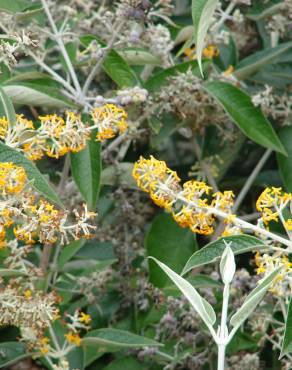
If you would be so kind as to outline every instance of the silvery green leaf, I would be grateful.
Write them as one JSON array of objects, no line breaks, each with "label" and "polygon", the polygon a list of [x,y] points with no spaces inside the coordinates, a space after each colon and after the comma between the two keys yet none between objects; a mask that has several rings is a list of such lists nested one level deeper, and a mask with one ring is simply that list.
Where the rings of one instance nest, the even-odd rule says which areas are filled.
[{"label": "silvery green leaf", "polygon": [[257,287],[249,294],[241,307],[230,319],[230,323],[234,328],[232,331],[233,335],[236,331],[250,315],[255,309],[260,302],[278,274],[282,267],[279,267],[263,279]]},{"label": "silvery green leaf", "polygon": [[216,315],[214,310],[210,304],[202,297],[200,295],[194,287],[186,280],[176,273],[163,263],[152,257],[149,257],[154,260],[168,276],[176,285],[188,300],[192,306],[207,326],[209,328],[213,326],[216,320]]},{"label": "silvery green leaf", "polygon": [[232,281],[235,273],[236,267],[234,256],[234,254],[230,246],[231,243],[227,244],[225,241],[226,246],[221,258],[220,265],[220,271],[222,279],[225,285],[226,284],[230,284]]},{"label": "silvery green leaf", "polygon": [[203,75],[202,64],[202,52],[204,47],[205,39],[213,15],[216,9],[217,5],[219,1],[217,0],[192,0],[192,14],[193,22],[195,29],[195,37],[196,51],[198,62],[200,69],[202,75]]}]

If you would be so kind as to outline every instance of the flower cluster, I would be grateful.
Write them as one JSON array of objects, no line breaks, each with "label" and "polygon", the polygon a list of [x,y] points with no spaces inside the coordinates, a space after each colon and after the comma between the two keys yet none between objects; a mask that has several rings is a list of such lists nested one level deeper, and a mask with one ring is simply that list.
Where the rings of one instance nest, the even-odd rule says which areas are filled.
[{"label": "flower cluster", "polygon": [[113,104],[105,104],[104,106],[96,108],[90,113],[93,121],[92,125],[83,123],[81,116],[72,112],[66,112],[65,119],[55,114],[51,115],[39,116],[40,123],[38,128],[35,128],[33,122],[27,119],[22,115],[16,115],[16,122],[13,124],[5,118],[0,118],[0,139],[4,141],[6,145],[21,151],[25,153],[28,158],[32,160],[37,160],[41,158],[46,154],[50,157],[57,158],[71,152],[75,153],[81,151],[86,145],[91,136],[92,131],[97,131],[96,140],[101,141],[115,137],[117,134],[125,132],[128,126],[126,121],[127,119],[127,113],[122,109]]},{"label": "flower cluster", "polygon": [[80,330],[87,330],[91,327],[89,325],[91,321],[91,316],[83,312],[75,311],[74,315],[72,315],[66,314],[68,320],[69,318],[69,324],[67,321],[67,327],[69,328],[69,332],[65,334],[65,337],[68,343],[73,344],[77,346],[80,346],[81,342],[81,338],[79,334]]},{"label": "flower cluster", "polygon": [[256,203],[256,207],[258,211],[262,214],[261,219],[258,221],[266,226],[272,221],[278,222],[280,218],[282,222],[287,231],[292,230],[292,220],[290,219],[285,221],[282,214],[283,211],[292,200],[292,194],[283,192],[281,188],[271,187],[273,188],[266,188],[261,194],[258,199]]},{"label": "flower cluster", "polygon": [[56,298],[53,293],[48,294],[44,294],[39,291],[33,294],[29,291],[21,292],[19,288],[6,287],[0,291],[0,326],[12,325],[20,328],[22,333],[22,337],[29,342],[34,342],[38,340],[38,338],[42,337],[44,331],[50,324],[53,320],[57,318],[58,310],[55,305]]},{"label": "flower cluster", "polygon": [[257,268],[257,275],[263,275],[264,277],[268,275],[277,268],[281,267],[280,271],[271,288],[270,291],[274,294],[281,297],[286,297],[289,299],[291,293],[292,287],[292,282],[291,278],[292,270],[292,264],[289,260],[287,256],[281,256],[278,252],[273,255],[263,254],[262,256],[258,251],[255,257],[255,261]]},{"label": "flower cluster", "polygon": [[[181,186],[180,179],[176,173],[168,168],[165,162],[156,160],[152,155],[148,160],[142,157],[135,163],[133,171],[133,176],[142,190],[150,194],[151,199],[159,206],[163,207],[171,213],[178,224],[183,227],[189,227],[193,232],[206,235],[211,234],[214,230],[213,225],[215,221],[214,210],[216,214],[222,212],[230,217],[229,222],[232,222],[233,193],[231,191],[217,192],[213,194],[211,201],[208,197],[212,189],[203,182],[192,180],[185,183]],[[229,234],[233,233],[230,227]]]},{"label": "flower cluster", "polygon": [[69,216],[67,212],[56,209],[54,205],[43,199],[36,199],[29,185],[24,169],[9,162],[5,163],[0,162],[0,168],[1,179],[0,184],[0,193],[1,197],[0,204],[0,243],[1,247],[7,246],[6,235],[6,229],[12,226],[16,238],[30,244],[35,242],[36,238],[42,243],[55,243],[60,236],[62,243],[68,242],[70,236],[77,240],[82,236],[89,238],[91,235],[90,231],[96,228],[88,222],[95,217],[95,213],[88,211],[85,204],[84,211],[80,213],[74,210],[75,224],[68,221]]}]

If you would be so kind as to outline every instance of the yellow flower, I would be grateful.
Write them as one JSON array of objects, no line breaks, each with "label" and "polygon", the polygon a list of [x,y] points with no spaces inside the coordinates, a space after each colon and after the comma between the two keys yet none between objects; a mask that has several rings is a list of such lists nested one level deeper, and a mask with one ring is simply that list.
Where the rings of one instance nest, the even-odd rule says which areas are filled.
[{"label": "yellow flower", "polygon": [[31,298],[32,294],[32,293],[30,289],[26,289],[24,292],[24,295],[26,299],[27,299]]},{"label": "yellow flower", "polygon": [[91,322],[91,318],[90,315],[83,313],[85,312],[80,312],[80,315],[79,320],[81,323],[88,324]]},{"label": "yellow flower", "polygon": [[223,76],[227,76],[225,77],[232,75],[233,71],[234,73],[234,68],[231,64],[223,73]]},{"label": "yellow flower", "polygon": [[26,175],[25,171],[22,167],[14,165],[12,162],[0,162],[0,191],[2,195],[6,195],[8,193],[18,193],[22,191],[26,183],[27,178]]},{"label": "yellow flower", "polygon": [[288,231],[292,231],[292,219],[287,219],[289,220],[286,220],[284,224],[286,228]]},{"label": "yellow flower", "polygon": [[79,334],[71,332],[67,332],[69,333],[65,334],[65,337],[68,342],[77,346],[80,346],[81,342],[81,338],[80,338]]},{"label": "yellow flower", "polygon": [[128,116],[124,109],[120,108],[113,104],[107,104],[101,107],[96,108],[91,112],[91,116],[95,126],[97,127],[98,132],[96,136],[97,141],[103,141],[107,139],[110,139],[114,137],[118,134],[124,133],[128,127],[127,120],[126,122]]}]

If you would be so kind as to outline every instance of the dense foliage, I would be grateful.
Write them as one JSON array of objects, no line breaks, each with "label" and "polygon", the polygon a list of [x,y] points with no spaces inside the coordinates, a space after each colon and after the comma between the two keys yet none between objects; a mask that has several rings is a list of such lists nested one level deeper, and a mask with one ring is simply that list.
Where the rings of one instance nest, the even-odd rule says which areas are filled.
[{"label": "dense foliage", "polygon": [[292,264],[290,260],[292,239],[292,0],[286,0],[15,0],[0,0],[0,345],[0,368],[12,369],[87,370],[161,370],[229,369],[233,370],[292,369]]}]

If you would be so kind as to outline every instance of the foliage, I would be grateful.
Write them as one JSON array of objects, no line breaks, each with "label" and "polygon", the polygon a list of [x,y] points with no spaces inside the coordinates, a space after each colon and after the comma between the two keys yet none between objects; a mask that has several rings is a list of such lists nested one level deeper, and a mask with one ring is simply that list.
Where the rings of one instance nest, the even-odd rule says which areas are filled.
[{"label": "foliage", "polygon": [[292,305],[291,301],[292,199],[292,100],[291,96],[292,64],[292,0],[97,0],[56,0],[0,0],[0,353],[0,368],[11,369],[85,370],[98,369],[172,370],[219,369],[292,369]]}]

